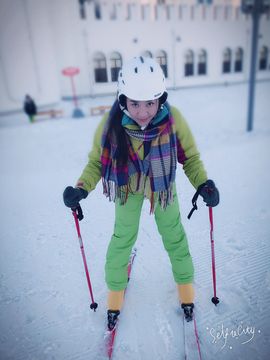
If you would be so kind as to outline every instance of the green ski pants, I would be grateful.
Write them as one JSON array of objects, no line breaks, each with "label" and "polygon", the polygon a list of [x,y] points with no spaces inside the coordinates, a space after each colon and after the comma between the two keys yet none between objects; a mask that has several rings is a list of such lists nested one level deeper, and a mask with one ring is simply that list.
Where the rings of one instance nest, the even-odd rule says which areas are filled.
[{"label": "green ski pants", "polygon": [[[108,248],[106,257],[105,274],[107,286],[112,291],[120,291],[125,289],[127,285],[127,267],[130,254],[137,238],[141,211],[144,199],[143,194],[137,193],[133,194],[129,194],[127,202],[121,206],[118,201],[115,204],[115,218],[114,231]],[[177,284],[185,284],[193,282],[194,270],[192,261],[185,232],[181,222],[178,200],[176,192],[174,190],[174,202],[163,211],[158,204],[154,214],[158,230],[162,238],[164,246],[169,256],[171,262],[174,279]]]}]

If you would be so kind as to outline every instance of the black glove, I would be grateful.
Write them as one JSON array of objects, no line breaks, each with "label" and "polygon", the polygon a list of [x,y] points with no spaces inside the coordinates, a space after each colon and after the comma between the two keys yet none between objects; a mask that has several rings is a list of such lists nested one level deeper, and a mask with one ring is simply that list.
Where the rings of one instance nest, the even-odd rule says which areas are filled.
[{"label": "black glove", "polygon": [[79,205],[79,201],[86,198],[88,196],[88,192],[85,190],[81,188],[73,188],[72,186],[68,186],[64,191],[63,195],[63,199],[66,206],[70,208],[75,208]]},{"label": "black glove", "polygon": [[199,194],[203,197],[203,201],[205,202],[207,206],[212,207],[214,207],[218,205],[219,203],[219,192],[215,185],[215,183],[211,180],[207,180],[207,181],[199,186],[198,190]]}]

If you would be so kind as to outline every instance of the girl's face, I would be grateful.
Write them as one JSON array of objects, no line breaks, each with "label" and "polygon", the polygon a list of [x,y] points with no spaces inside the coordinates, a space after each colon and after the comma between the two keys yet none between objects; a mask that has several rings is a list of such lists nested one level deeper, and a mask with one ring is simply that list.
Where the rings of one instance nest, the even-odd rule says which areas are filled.
[{"label": "girl's face", "polygon": [[159,102],[158,99],[154,100],[144,101],[137,101],[127,98],[127,109],[132,119],[141,127],[146,127],[155,116],[157,114],[159,106]]}]

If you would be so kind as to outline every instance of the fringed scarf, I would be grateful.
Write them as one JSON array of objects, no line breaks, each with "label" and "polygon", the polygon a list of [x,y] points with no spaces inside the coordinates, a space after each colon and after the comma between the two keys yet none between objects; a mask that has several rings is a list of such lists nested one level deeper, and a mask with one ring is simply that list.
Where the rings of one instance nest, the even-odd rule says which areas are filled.
[{"label": "fringed scarf", "polygon": [[[150,182],[150,186],[151,190],[150,199],[151,204],[150,213],[154,213],[155,207],[158,202],[163,210],[173,202],[173,184],[175,179],[177,160],[177,152],[176,135],[173,130],[173,117],[166,111],[163,119],[159,120],[156,126],[154,120],[148,129],[142,130],[138,129],[134,130],[125,127],[126,135],[126,139],[128,147],[128,163],[123,166],[117,166],[116,156],[117,146],[114,140],[108,134],[106,125],[102,138],[102,148],[101,157],[102,171],[103,193],[112,201],[119,200],[120,204],[124,204],[127,200],[130,189],[130,182],[132,177],[136,175],[136,191],[144,190],[143,178],[148,177]],[[142,141],[141,146],[145,145],[150,151],[143,160],[140,159],[137,152],[133,149],[131,137]]]}]

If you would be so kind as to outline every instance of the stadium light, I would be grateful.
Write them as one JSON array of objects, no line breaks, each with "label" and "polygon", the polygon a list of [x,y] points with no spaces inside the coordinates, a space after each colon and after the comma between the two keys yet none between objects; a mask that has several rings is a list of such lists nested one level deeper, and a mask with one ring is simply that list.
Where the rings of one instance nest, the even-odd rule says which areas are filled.
[{"label": "stadium light", "polygon": [[252,16],[252,35],[251,54],[250,71],[249,84],[248,107],[247,132],[253,130],[253,121],[254,99],[255,92],[256,70],[257,51],[258,43],[258,36],[259,24],[260,16],[265,13],[269,11],[270,7],[270,0],[241,0],[241,9],[244,13]]}]

